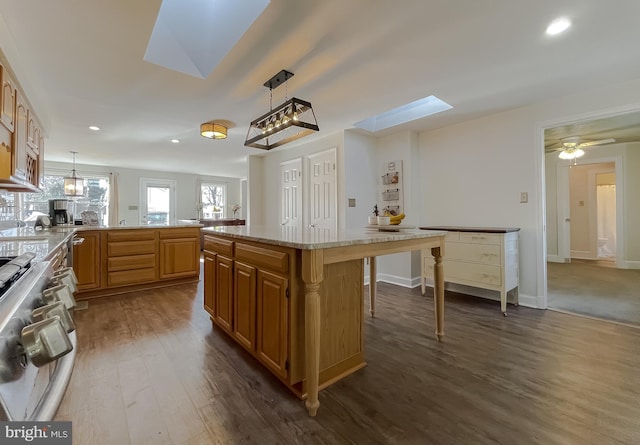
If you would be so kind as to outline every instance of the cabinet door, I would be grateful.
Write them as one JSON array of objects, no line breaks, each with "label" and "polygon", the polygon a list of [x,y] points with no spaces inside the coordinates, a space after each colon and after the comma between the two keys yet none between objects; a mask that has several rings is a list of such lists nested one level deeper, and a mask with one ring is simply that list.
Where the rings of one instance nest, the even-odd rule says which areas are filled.
[{"label": "cabinet door", "polygon": [[259,270],[257,278],[257,353],[260,360],[275,373],[283,377],[287,377],[287,368],[286,364],[288,356],[287,340],[288,326],[288,300],[287,296],[288,282],[287,278],[267,272]]},{"label": "cabinet door", "polygon": [[12,157],[14,176],[21,179],[26,179],[27,159],[27,128],[28,110],[20,94],[16,92],[16,111],[15,120],[14,143],[14,152]]},{"label": "cabinet door", "polygon": [[233,330],[236,340],[251,351],[255,351],[256,291],[256,268],[236,261],[234,265],[234,317]]},{"label": "cabinet door", "polygon": [[40,134],[39,138],[38,163],[37,173],[38,179],[38,186],[41,190],[45,187],[44,180],[44,137]]},{"label": "cabinet door", "polygon": [[189,277],[191,276],[196,277],[199,275],[199,240],[196,238],[186,238],[182,239],[160,239],[160,279],[169,279]]},{"label": "cabinet door", "polygon": [[15,118],[16,88],[15,83],[6,70],[0,64],[0,68],[2,80],[2,86],[0,106],[0,121],[10,132],[14,132]]},{"label": "cabinet door", "polygon": [[78,290],[83,291],[101,288],[100,253],[100,232],[82,232],[77,236],[84,239],[83,244],[73,245],[73,268],[78,281]]},{"label": "cabinet door", "polygon": [[227,331],[232,332],[233,320],[233,260],[218,255],[216,259],[216,271],[215,314],[215,319],[218,324]]},{"label": "cabinet door", "polygon": [[205,251],[204,258],[204,287],[203,291],[204,295],[204,308],[213,318],[215,315],[216,276],[215,274],[216,270],[215,265],[216,259],[216,255]]},{"label": "cabinet door", "polygon": [[35,151],[37,152],[36,142],[36,138],[35,134],[37,125],[34,117],[32,112],[28,112],[27,135],[27,145]]}]

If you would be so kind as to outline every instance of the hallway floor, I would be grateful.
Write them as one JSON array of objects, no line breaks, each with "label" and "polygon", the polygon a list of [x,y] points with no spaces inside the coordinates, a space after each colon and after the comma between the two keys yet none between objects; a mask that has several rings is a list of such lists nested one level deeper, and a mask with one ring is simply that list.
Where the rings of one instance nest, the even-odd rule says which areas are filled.
[{"label": "hallway floor", "polygon": [[557,309],[569,312],[631,324],[640,326],[640,270],[619,269],[613,268],[609,262],[604,261],[572,260],[572,263],[547,263],[548,281],[548,305],[550,309]]}]

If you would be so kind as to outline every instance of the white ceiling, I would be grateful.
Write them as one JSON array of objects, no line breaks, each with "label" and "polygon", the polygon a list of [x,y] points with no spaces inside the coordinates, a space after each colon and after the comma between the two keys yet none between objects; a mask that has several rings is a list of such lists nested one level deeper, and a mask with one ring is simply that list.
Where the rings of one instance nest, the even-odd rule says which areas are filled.
[{"label": "white ceiling", "polygon": [[[283,68],[296,74],[287,84],[286,94],[312,102],[321,132],[299,141],[303,142],[337,132],[371,116],[433,94],[452,105],[452,109],[413,123],[380,132],[386,134],[402,129],[432,129],[604,84],[640,78],[640,1],[617,0],[614,7],[604,0],[273,0],[237,44],[205,80],[143,61],[161,0],[62,0],[48,1],[0,0],[0,27],[6,27],[0,44],[47,129],[46,160],[70,162],[69,150],[78,151],[77,163],[244,177],[246,156],[264,151],[243,146],[249,122],[269,110],[269,91],[262,84]],[[221,118],[232,123],[228,139],[220,141],[203,139],[199,134],[199,123]],[[552,38],[543,34],[548,22],[561,15],[569,17],[574,24],[567,33]],[[285,86],[274,90],[274,106],[285,101]],[[91,132],[88,125],[99,125],[103,131]],[[172,137],[183,141],[172,145]]]}]

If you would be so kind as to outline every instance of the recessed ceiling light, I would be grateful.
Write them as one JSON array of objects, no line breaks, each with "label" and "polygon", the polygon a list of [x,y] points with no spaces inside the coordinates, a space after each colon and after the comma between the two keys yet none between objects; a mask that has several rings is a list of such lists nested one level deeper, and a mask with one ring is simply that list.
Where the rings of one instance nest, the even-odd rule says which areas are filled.
[{"label": "recessed ceiling light", "polygon": [[91,126],[88,128],[94,131],[99,131],[100,129],[99,127],[95,126]]},{"label": "recessed ceiling light", "polygon": [[564,18],[560,18],[555,20],[547,27],[546,32],[549,35],[556,35],[561,33],[568,29],[571,25],[571,23],[568,19]]},{"label": "recessed ceiling light", "polygon": [[171,142],[174,143],[180,143],[180,140],[176,139],[172,139]]}]

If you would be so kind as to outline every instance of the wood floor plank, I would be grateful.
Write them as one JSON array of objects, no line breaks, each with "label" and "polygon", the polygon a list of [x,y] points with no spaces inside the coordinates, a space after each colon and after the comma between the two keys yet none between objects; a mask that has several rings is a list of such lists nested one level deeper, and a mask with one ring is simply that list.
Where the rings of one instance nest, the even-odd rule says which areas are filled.
[{"label": "wood floor plank", "polygon": [[[553,312],[519,307],[510,308],[509,318],[496,312],[496,303],[450,293],[446,295],[446,335],[441,343],[435,340],[432,301],[415,291],[379,282],[375,319],[365,317],[365,356],[368,366],[320,392],[321,407],[316,418],[309,417],[302,403],[243,349],[212,325],[202,306],[202,285],[196,283],[93,300],[86,310],[75,312],[78,340],[77,364],[57,419],[74,421],[74,444],[238,444],[506,444],[640,444],[640,329]],[[124,435],[106,431],[115,423]]]}]

